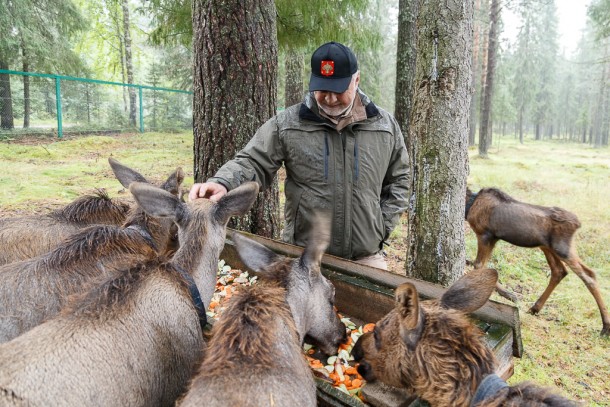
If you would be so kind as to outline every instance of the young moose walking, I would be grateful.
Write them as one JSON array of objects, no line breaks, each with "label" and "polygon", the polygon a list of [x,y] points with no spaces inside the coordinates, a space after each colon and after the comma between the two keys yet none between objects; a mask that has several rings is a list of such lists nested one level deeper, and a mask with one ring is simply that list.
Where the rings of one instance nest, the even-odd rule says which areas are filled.
[{"label": "young moose walking", "polygon": [[[474,265],[475,269],[485,267],[498,240],[503,240],[518,247],[541,248],[552,271],[548,286],[530,310],[531,314],[537,314],[542,308],[554,289],[567,274],[564,262],[583,281],[598,305],[602,320],[601,335],[610,335],[610,316],[604,303],[595,272],[584,264],[578,255],[573,243],[573,236],[581,225],[576,215],[562,208],[539,206],[518,201],[498,189],[485,187],[476,194],[467,189],[465,217],[477,237],[478,244],[477,255]],[[499,294],[514,301],[516,297],[498,285],[496,289]]]}]

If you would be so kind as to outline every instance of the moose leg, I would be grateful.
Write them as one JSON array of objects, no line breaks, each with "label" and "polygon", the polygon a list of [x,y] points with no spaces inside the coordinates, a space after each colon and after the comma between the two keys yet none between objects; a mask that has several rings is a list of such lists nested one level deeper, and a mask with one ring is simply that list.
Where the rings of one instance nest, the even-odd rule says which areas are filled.
[{"label": "moose leg", "polygon": [[[477,235],[478,248],[477,249],[477,256],[474,263],[474,268],[479,269],[485,267],[498,240],[491,235],[487,234]],[[501,296],[513,302],[517,302],[517,297],[512,293],[504,288],[498,283],[496,285],[496,292]]]},{"label": "moose leg", "polygon": [[552,292],[559,283],[567,274],[567,272],[560,258],[549,248],[541,247],[551,270],[551,274],[549,283],[544,292],[529,310],[529,313],[536,315],[543,307]]},{"label": "moose leg", "polygon": [[610,335],[610,317],[607,309],[604,303],[599,286],[596,279],[596,273],[591,269],[584,265],[575,252],[571,249],[569,257],[565,261],[569,267],[573,270],[584,283],[593,296],[599,308],[603,325],[600,334],[606,336]]},{"label": "moose leg", "polygon": [[485,267],[490,257],[496,243],[497,243],[498,239],[492,237],[487,234],[477,235],[477,255],[474,264],[474,269],[479,269]]}]

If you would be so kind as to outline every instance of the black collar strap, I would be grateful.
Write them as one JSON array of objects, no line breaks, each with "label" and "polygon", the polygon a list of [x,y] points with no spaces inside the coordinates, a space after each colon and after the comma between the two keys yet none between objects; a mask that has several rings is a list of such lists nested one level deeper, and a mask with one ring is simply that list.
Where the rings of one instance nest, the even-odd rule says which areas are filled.
[{"label": "black collar strap", "polygon": [[186,272],[183,268],[179,266],[174,264],[174,267],[184,279],[188,286],[192,301],[198,314],[200,324],[202,331],[207,323],[206,311],[200,296],[200,293],[191,275]]},{"label": "black collar strap", "polygon": [[508,384],[501,378],[496,374],[492,374],[485,376],[479,385],[475,394],[470,404],[470,407],[474,407],[475,406],[482,401],[496,394],[496,393],[504,388],[508,387]]},{"label": "black collar strap", "polygon": [[466,202],[465,213],[465,219],[467,219],[468,214],[471,207],[478,195],[477,193],[472,193],[467,203]]}]

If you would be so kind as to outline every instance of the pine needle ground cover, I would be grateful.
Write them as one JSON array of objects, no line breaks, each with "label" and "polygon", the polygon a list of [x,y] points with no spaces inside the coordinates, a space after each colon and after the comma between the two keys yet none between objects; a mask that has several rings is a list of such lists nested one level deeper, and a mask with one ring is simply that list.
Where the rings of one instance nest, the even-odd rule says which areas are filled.
[{"label": "pine needle ground cover", "polygon": [[[563,395],[582,401],[589,406],[610,406],[610,339],[600,338],[601,320],[595,301],[580,279],[572,272],[559,284],[538,316],[532,316],[526,312],[548,284],[549,269],[541,250],[518,248],[499,241],[488,266],[499,270],[500,283],[517,295],[522,325],[522,336],[525,352],[522,359],[515,359],[515,373],[510,382],[532,380],[542,385],[556,386]],[[191,132],[181,133],[150,133],[64,138],[34,138],[0,141],[0,217],[48,212],[98,188],[105,188],[111,197],[130,197],[114,176],[107,162],[109,155],[137,170],[154,182],[164,180],[176,167],[181,166],[187,175],[183,186],[188,190],[193,181],[193,136]],[[574,243],[583,262],[596,271],[606,305],[610,305],[610,155],[608,148],[596,149],[584,145],[554,141],[527,141],[523,146],[513,139],[497,137],[487,159],[479,159],[476,148],[471,149],[469,185],[473,192],[486,187],[497,187],[519,200],[534,204],[563,207],[575,213],[583,225],[576,234]],[[405,215],[391,237],[388,260],[392,271],[404,274],[406,219]],[[467,258],[473,260],[476,255],[476,237],[467,228],[466,237]],[[503,302],[507,301],[494,294],[493,299]]]}]

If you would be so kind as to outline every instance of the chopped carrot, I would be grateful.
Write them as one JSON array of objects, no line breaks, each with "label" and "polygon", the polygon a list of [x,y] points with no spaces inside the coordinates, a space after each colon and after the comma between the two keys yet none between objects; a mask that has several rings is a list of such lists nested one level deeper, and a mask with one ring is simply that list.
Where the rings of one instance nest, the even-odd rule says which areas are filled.
[{"label": "chopped carrot", "polygon": [[373,323],[369,323],[365,325],[364,324],[363,331],[364,333],[371,332],[374,330],[375,324]]},{"label": "chopped carrot", "polygon": [[355,379],[351,381],[351,383],[354,388],[358,388],[362,386],[362,380],[358,379]]},{"label": "chopped carrot", "polygon": [[354,367],[351,366],[346,369],[345,373],[349,375],[354,375],[358,374],[357,369],[358,368]]},{"label": "chopped carrot", "polygon": [[209,308],[212,309],[216,308],[216,307],[221,304],[220,303],[215,301],[211,301],[213,302],[210,302]]}]

